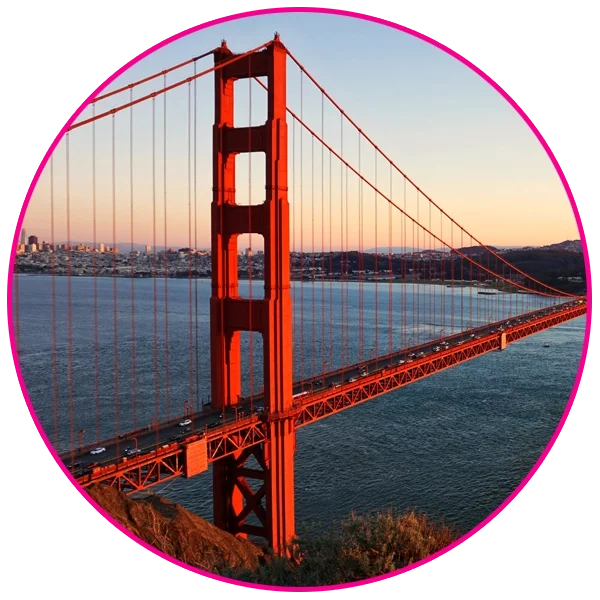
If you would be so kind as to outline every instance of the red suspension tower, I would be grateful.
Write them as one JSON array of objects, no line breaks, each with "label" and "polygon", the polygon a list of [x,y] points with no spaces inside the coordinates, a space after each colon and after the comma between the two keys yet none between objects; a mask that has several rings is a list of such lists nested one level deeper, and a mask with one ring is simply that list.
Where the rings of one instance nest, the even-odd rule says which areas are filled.
[{"label": "red suspension tower", "polygon": [[[256,535],[266,538],[276,553],[283,553],[294,534],[294,469],[295,429],[292,414],[292,309],[290,292],[289,207],[287,194],[286,50],[276,34],[274,41],[266,48],[235,61],[215,72],[215,122],[213,136],[212,266],[211,327],[211,394],[213,407],[224,409],[238,403],[241,389],[240,352],[240,331],[260,332],[263,337],[265,414],[267,419],[267,441],[220,460],[213,465],[214,520],[216,525],[236,535]],[[264,239],[264,299],[249,301],[238,296],[237,237],[247,233],[261,234]],[[260,126],[234,127],[234,81],[251,77],[268,77],[268,112],[266,124]],[[235,155],[245,152],[265,152],[266,161],[265,200],[262,204],[247,206],[236,205],[235,184]],[[217,64],[233,56],[224,41],[214,58]],[[247,463],[252,456],[256,460],[254,465]]]}]

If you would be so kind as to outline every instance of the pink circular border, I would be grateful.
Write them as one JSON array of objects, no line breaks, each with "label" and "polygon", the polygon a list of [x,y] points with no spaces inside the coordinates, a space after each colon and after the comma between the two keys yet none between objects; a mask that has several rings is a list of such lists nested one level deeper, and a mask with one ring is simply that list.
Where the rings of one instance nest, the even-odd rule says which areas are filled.
[{"label": "pink circular border", "polygon": [[[40,435],[57,463],[83,497],[105,518],[124,534],[150,551],[172,563],[191,571],[222,582],[232,583],[239,586],[272,591],[323,591],[354,587],[389,578],[421,566],[444,554],[465,541],[481,529],[507,507],[529,481],[545,459],[561,431],[571,408],[581,380],[589,343],[592,309],[591,270],[583,226],[572,193],[562,169],[542,135],[524,112],[503,88],[468,60],[439,42],[411,29],[377,17],[337,9],[302,7],[287,7],[250,11],[216,19],[180,32],[155,45],[128,62],[105,81],[83,102],[63,127],[44,156],[29,187],[15,230],[8,272],[7,297],[7,308],[11,349],[19,382],[30,413]],[[587,302],[586,329],[579,368],[569,400],[554,434],[541,455],[527,475],[511,495],[484,520],[452,544],[422,560],[390,573],[356,582],[330,586],[298,587],[273,586],[242,582],[206,572],[181,562],[151,546],[120,525],[88,496],[66,469],[45,433],[33,409],[20,368],[15,341],[12,308],[13,259],[22,223],[33,192],[40,176],[49,158],[69,127],[98,93],[133,65],[162,47],[189,34],[218,24],[253,16],[294,12],[330,14],[361,19],[393,28],[413,36],[434,46],[458,60],[475,72],[505,98],[527,124],[545,150],[562,182],[572,207],[580,235],[585,264],[587,288]]]}]

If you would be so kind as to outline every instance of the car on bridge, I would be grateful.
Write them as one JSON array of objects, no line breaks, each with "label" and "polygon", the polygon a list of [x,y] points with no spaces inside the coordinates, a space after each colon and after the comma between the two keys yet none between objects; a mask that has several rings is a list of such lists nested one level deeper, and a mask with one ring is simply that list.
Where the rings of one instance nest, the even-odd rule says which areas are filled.
[{"label": "car on bridge", "polygon": [[97,447],[93,449],[92,449],[89,454],[94,455],[96,455],[102,453],[106,451],[106,448],[104,447]]},{"label": "car on bridge", "polygon": [[185,427],[189,425],[191,425],[192,422],[190,418],[184,420],[179,423],[179,427]]},{"label": "car on bridge", "polygon": [[128,456],[133,456],[141,453],[141,450],[137,448],[127,448],[125,451],[125,455]]}]

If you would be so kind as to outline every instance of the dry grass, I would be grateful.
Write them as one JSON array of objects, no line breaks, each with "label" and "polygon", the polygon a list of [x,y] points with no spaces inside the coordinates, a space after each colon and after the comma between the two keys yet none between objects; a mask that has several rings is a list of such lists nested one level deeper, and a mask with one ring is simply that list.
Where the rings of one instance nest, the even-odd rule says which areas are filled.
[{"label": "dry grass", "polygon": [[288,586],[308,586],[331,585],[359,581],[391,572],[427,557],[451,544],[458,536],[457,532],[443,524],[435,522],[425,515],[409,510],[398,516],[388,511],[370,516],[359,516],[353,515],[337,528],[318,534],[307,531],[296,540],[292,548],[292,559],[272,557],[256,570],[228,570],[222,573],[232,578],[273,585]]}]

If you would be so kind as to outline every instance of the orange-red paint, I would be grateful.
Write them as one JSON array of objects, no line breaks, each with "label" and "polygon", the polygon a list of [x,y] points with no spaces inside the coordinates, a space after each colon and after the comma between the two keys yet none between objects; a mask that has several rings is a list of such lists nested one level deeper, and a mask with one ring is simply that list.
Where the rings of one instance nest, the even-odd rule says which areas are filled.
[{"label": "orange-red paint", "polygon": [[[238,403],[241,387],[240,360],[240,331],[259,331],[263,337],[265,406],[268,414],[277,415],[292,407],[292,311],[290,291],[289,208],[287,196],[286,48],[277,39],[266,48],[215,71],[215,109],[213,174],[212,231],[211,364],[211,393],[213,407],[221,409]],[[232,454],[215,465],[213,479],[214,514],[215,524],[234,533],[245,533],[244,516],[252,512],[264,522],[262,531],[276,552],[283,552],[294,535],[294,465],[295,429],[291,417],[276,417],[267,424],[267,440],[260,454],[264,469],[264,492],[258,499],[250,494],[241,474],[246,458],[243,452]],[[250,228],[264,236],[264,299],[248,301],[238,298],[237,236],[242,233],[250,233]],[[268,111],[265,126],[234,128],[234,80],[266,75],[268,82]],[[237,206],[235,199],[235,158],[240,152],[265,152],[265,204],[248,207]],[[231,60],[232,52],[224,44],[215,53],[215,63]]]}]

